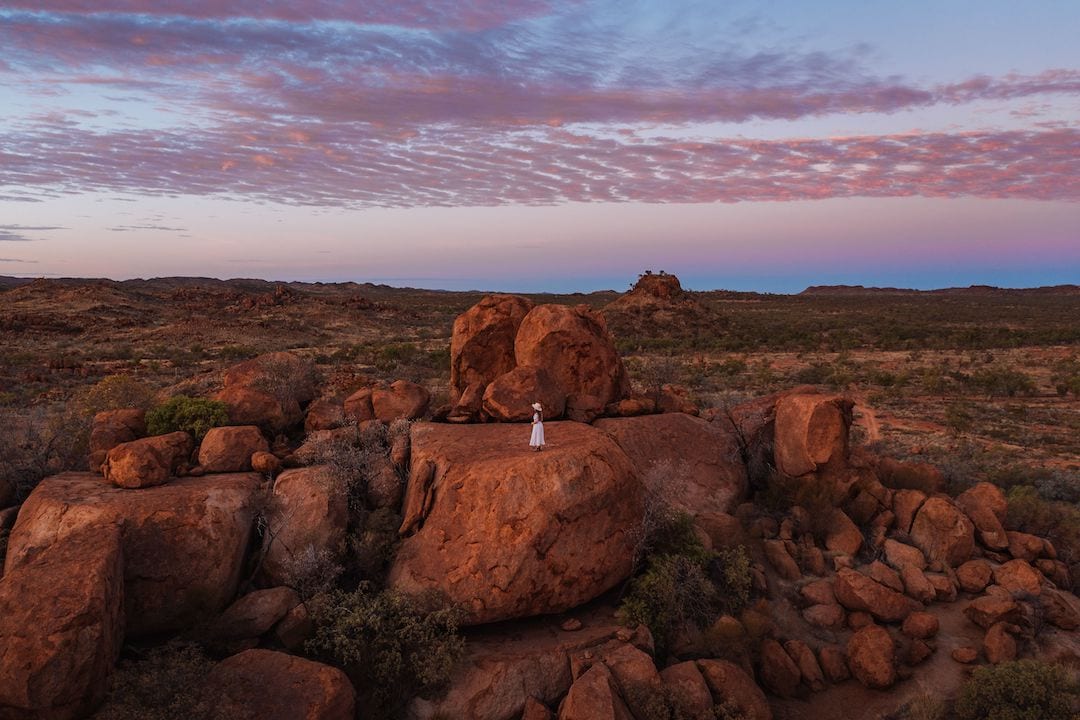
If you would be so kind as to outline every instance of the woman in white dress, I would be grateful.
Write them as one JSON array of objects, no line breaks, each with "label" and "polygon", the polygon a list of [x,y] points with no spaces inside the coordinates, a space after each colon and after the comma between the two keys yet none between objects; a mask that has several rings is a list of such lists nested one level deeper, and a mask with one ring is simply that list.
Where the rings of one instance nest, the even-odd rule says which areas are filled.
[{"label": "woman in white dress", "polygon": [[538,402],[534,402],[531,407],[535,410],[532,420],[532,431],[529,445],[536,451],[542,450],[545,444],[542,405]]}]

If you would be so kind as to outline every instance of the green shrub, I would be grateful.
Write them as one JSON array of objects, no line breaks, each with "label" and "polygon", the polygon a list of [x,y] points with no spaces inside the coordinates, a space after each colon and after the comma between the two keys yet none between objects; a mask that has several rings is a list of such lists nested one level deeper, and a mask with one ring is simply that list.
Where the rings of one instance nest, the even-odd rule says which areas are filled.
[{"label": "green shrub", "polygon": [[355,592],[334,592],[312,604],[316,635],[305,645],[308,652],[345,670],[357,687],[360,698],[359,706],[383,712],[385,717],[391,717],[409,697],[436,692],[444,687],[464,649],[464,641],[457,631],[464,615],[460,608],[446,606],[444,599],[436,595],[412,596],[393,590],[374,591],[370,584],[362,582]]},{"label": "green shrub", "polygon": [[[676,630],[684,623],[707,624],[718,611],[720,604],[719,592],[708,577],[708,566],[713,556],[702,544],[694,532],[692,518],[684,512],[673,510],[658,497],[650,494],[647,499],[641,538],[637,541],[636,558],[645,558],[644,570],[632,580],[618,611],[619,621],[630,626],[641,624],[648,626],[657,645],[658,656],[662,657]],[[648,476],[655,480],[669,468],[659,467]]]},{"label": "green shrub", "polygon": [[127,408],[148,409],[155,403],[156,392],[149,384],[128,375],[121,374],[108,376],[78,394],[75,400],[75,406],[82,413],[91,417],[99,412]]},{"label": "green shrub", "polygon": [[970,378],[970,384],[990,395],[1003,395],[1012,397],[1018,394],[1031,395],[1037,391],[1034,379],[1022,372],[1008,368],[996,366],[976,371]]},{"label": "green shrub", "polygon": [[209,716],[209,708],[204,707],[198,699],[203,680],[215,664],[193,643],[174,641],[163,646],[151,649],[140,658],[121,660],[113,677],[112,686],[104,706],[93,716],[94,720],[171,720],[175,718],[197,718]]},{"label": "green shrub", "polygon": [[752,587],[751,561],[745,546],[739,546],[718,552],[709,564],[709,575],[718,592],[719,605],[722,612],[733,615],[738,613],[749,603]]},{"label": "green shrub", "polygon": [[227,424],[229,420],[227,406],[223,402],[202,398],[193,398],[185,396],[175,396],[149,411],[146,416],[148,433],[152,435],[160,435],[178,431],[184,431],[194,435],[196,439],[201,439],[209,429]]},{"label": "green shrub", "polygon": [[1080,698],[1080,691],[1063,667],[1033,660],[1021,660],[977,668],[964,687],[954,709],[959,720],[1063,720],[1076,717],[1077,703]]},{"label": "green shrub", "polygon": [[705,626],[715,618],[719,611],[721,600],[717,588],[710,580],[702,563],[688,555],[666,555],[650,556],[645,570],[631,582],[630,590],[617,611],[619,621],[629,626],[647,625],[655,639],[657,656],[664,658],[677,630],[684,625]]}]

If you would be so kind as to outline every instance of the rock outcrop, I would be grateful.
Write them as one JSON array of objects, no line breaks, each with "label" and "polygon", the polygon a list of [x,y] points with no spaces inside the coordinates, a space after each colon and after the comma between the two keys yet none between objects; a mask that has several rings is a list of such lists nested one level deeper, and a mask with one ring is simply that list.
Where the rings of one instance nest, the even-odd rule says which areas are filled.
[{"label": "rock outcrop", "polygon": [[188,461],[193,449],[193,440],[189,434],[181,431],[132,441],[120,444],[108,451],[102,470],[106,479],[117,487],[133,489],[164,484],[180,466]]},{"label": "rock outcrop", "polygon": [[736,436],[718,425],[681,413],[596,420],[595,426],[612,437],[628,456],[642,478],[655,484],[650,490],[659,493],[668,502],[694,516],[704,513],[729,513],[745,498],[748,485],[746,466],[741,462]]},{"label": "rock outcrop", "polygon": [[549,449],[539,453],[528,451],[526,428],[510,425],[466,426],[419,424],[413,426],[411,472],[405,500],[405,529],[419,528],[402,542],[389,574],[389,585],[403,591],[441,590],[466,608],[470,624],[562,611],[592,599],[627,577],[631,569],[632,531],[642,519],[643,495],[641,484],[624,452],[603,432],[585,425],[555,422],[547,425]]},{"label": "rock outcrop", "polygon": [[926,500],[916,513],[911,529],[911,537],[915,545],[923,551],[927,559],[932,562],[940,562],[951,567],[957,566],[970,559],[974,550],[974,527],[971,521],[955,504],[946,498],[935,496]]},{"label": "rock outcrop", "polygon": [[347,676],[339,669],[284,653],[260,649],[251,649],[229,657],[214,667],[204,681],[201,697],[207,707],[213,708],[213,717],[235,720],[264,720],[268,718],[293,718],[305,720],[352,720],[355,716],[355,691]]},{"label": "rock outcrop", "polygon": [[629,382],[620,357],[602,316],[584,306],[573,307],[549,304],[535,307],[522,320],[515,339],[514,349],[517,364],[543,368],[548,371],[562,391],[569,397],[580,395],[596,397],[603,406],[628,396]]},{"label": "rock outcrop", "polygon": [[257,426],[227,426],[211,428],[206,434],[201,443],[198,455],[199,463],[205,472],[216,473],[244,472],[252,470],[251,459],[253,454],[269,451],[269,445]]},{"label": "rock outcrop", "polygon": [[533,402],[541,402],[545,420],[556,420],[563,416],[566,404],[566,395],[547,371],[542,368],[526,366],[519,366],[514,369],[501,375],[489,384],[483,396],[482,409],[490,419],[501,422],[519,422],[530,421],[534,412],[531,406]]},{"label": "rock outcrop", "polygon": [[819,394],[800,393],[783,395],[778,401],[775,412],[774,451],[776,467],[785,474],[794,477],[805,475],[816,471],[831,461],[842,461],[845,457],[847,449],[851,402],[838,396]]},{"label": "rock outcrop", "polygon": [[89,470],[98,472],[108,452],[118,445],[141,438],[146,434],[145,411],[133,408],[99,412],[94,417],[89,442]]},{"label": "rock outcrop", "polygon": [[252,527],[260,478],[257,474],[228,474],[174,479],[167,484],[137,491],[117,489],[97,475],[88,473],[67,473],[44,479],[25,502],[9,538],[6,560],[8,573],[31,562],[52,545],[79,531],[99,531],[116,525],[122,529],[126,626],[129,637],[185,629],[197,619],[220,611],[235,594]]},{"label": "rock outcrop", "polygon": [[120,528],[111,523],[68,534],[16,567],[10,567],[0,582],[0,718],[47,718],[61,720],[84,717],[102,701],[107,688],[107,680],[120,651],[124,634],[123,597],[124,586]]},{"label": "rock outcrop", "polygon": [[485,387],[498,377],[514,369],[517,364],[514,352],[514,341],[522,320],[535,304],[523,297],[511,295],[492,295],[486,297],[455,319],[451,340],[451,365],[450,374],[451,402],[456,404],[469,387],[478,388],[481,397]]},{"label": "rock outcrop", "polygon": [[314,561],[319,555],[338,558],[344,538],[348,519],[348,510],[346,488],[342,479],[336,476],[327,465],[286,470],[278,476],[273,486],[271,506],[267,518],[267,530],[264,541],[263,572],[268,580],[278,585],[293,581],[292,570],[300,557],[306,554]]}]

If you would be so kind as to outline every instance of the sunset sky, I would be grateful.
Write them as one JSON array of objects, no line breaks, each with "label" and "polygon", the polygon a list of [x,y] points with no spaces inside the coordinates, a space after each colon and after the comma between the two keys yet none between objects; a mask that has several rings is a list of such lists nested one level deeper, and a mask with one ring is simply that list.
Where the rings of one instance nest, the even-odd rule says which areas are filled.
[{"label": "sunset sky", "polygon": [[808,285],[842,283],[930,288],[982,283],[1016,287],[1080,282],[1080,4],[1073,0],[914,0],[884,4],[861,0],[745,2],[710,0],[409,0],[375,2],[280,0],[0,0],[0,275],[131,278],[170,275],[371,282],[438,288],[540,291],[623,289],[645,268],[677,273],[687,287],[797,292]]}]

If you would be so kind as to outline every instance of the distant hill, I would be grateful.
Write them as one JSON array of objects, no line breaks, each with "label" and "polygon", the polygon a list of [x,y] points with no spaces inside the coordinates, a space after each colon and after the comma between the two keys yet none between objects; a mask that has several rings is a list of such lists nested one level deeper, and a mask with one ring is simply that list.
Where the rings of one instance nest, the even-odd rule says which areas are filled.
[{"label": "distant hill", "polygon": [[797,295],[839,296],[878,295],[894,294],[915,295],[935,294],[940,295],[990,295],[1030,294],[1041,295],[1070,296],[1080,295],[1080,286],[1070,284],[1066,285],[1047,286],[1032,288],[1003,288],[986,285],[974,285],[967,287],[959,287],[924,290],[905,288],[881,287],[867,287],[859,285],[810,286]]}]

